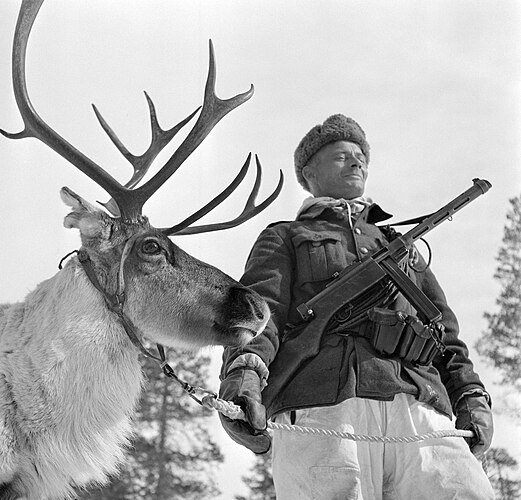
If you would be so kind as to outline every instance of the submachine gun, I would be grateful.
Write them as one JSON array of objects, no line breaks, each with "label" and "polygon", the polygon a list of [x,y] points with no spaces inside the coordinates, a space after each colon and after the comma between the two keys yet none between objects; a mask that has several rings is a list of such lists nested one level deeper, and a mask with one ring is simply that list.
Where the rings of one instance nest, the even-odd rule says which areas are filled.
[{"label": "submachine gun", "polygon": [[[473,179],[473,186],[433,214],[427,216],[412,229],[403,235],[399,235],[387,245],[378,250],[364,260],[351,264],[342,271],[320,293],[296,308],[304,320],[303,324],[295,326],[285,337],[275,358],[270,366],[270,371],[280,375],[271,381],[263,391],[263,400],[269,403],[283,390],[287,383],[300,367],[319,352],[322,335],[335,313],[352,305],[373,287],[390,282],[397,288],[417,311],[420,318],[421,329],[425,328],[432,340],[432,348],[430,353],[421,353],[422,359],[417,358],[412,361],[428,365],[436,351],[444,352],[444,346],[441,341],[443,326],[440,322],[442,316],[440,311],[414,283],[400,267],[400,262],[404,260],[415,242],[475,199],[489,190],[491,185],[487,180]],[[369,319],[371,311],[364,311]],[[409,355],[415,349],[407,349]],[[413,329],[418,325],[412,324]],[[425,329],[421,334],[425,336]]]},{"label": "submachine gun", "polygon": [[301,339],[306,336],[306,330],[313,330],[317,334],[324,331],[333,315],[341,308],[347,308],[366,292],[382,281],[391,282],[397,289],[417,311],[423,323],[429,327],[429,336],[432,337],[434,347],[443,352],[441,337],[443,333],[443,326],[440,322],[442,316],[439,310],[400,267],[415,242],[475,199],[489,190],[491,185],[487,180],[473,179],[473,186],[433,214],[427,216],[412,229],[403,235],[399,235],[388,244],[365,259],[350,265],[338,274],[322,291],[305,303],[298,306],[297,310],[307,324],[298,335]]}]

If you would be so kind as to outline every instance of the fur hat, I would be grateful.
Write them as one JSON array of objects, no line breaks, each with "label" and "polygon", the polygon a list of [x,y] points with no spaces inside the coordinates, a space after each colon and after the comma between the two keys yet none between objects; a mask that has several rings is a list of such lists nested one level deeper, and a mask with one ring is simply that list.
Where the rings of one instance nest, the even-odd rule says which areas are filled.
[{"label": "fur hat", "polygon": [[366,140],[365,132],[356,121],[341,114],[336,114],[327,118],[322,125],[317,125],[310,130],[303,138],[300,142],[295,151],[294,156],[295,169],[298,182],[308,191],[308,185],[302,174],[302,169],[307,164],[311,157],[325,145],[336,141],[343,140],[353,142],[359,145],[369,163],[369,145]]}]

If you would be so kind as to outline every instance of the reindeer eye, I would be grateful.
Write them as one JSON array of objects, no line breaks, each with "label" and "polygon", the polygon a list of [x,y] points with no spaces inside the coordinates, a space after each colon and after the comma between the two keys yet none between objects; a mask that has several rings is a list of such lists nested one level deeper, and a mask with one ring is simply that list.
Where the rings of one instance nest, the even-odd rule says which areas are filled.
[{"label": "reindeer eye", "polygon": [[141,249],[143,253],[150,255],[153,255],[161,252],[161,247],[156,241],[152,240],[148,240],[148,241],[143,242]]}]

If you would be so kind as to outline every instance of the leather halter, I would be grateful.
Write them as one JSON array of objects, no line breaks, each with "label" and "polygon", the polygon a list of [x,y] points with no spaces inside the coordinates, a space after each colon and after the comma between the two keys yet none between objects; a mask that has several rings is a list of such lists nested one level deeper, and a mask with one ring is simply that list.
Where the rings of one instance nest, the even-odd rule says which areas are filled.
[{"label": "leather halter", "polygon": [[[181,385],[182,389],[193,399],[202,406],[202,401],[194,395],[198,392],[201,392],[217,396],[214,392],[207,390],[203,388],[191,385],[179,378],[166,360],[165,349],[161,344],[156,344],[159,353],[159,357],[151,353],[143,344],[140,339],[143,335],[123,310],[125,299],[125,288],[124,267],[126,260],[130,253],[138,235],[134,235],[126,241],[119,265],[117,284],[117,290],[115,294],[108,294],[101,285],[94,270],[92,262],[85,248],[70,253],[77,253],[79,261],[88,278],[92,284],[102,295],[109,310],[116,314],[132,344],[145,356],[159,362],[161,369],[166,376],[172,378]],[[61,270],[61,261],[59,267]]]}]

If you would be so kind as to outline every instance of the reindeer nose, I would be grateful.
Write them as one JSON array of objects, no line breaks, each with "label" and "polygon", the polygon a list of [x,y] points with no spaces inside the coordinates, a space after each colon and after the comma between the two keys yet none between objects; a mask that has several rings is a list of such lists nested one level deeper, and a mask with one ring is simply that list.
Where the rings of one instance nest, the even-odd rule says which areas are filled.
[{"label": "reindeer nose", "polygon": [[260,321],[264,321],[266,314],[266,310],[264,302],[257,294],[249,290],[246,291],[248,292],[245,296],[246,301],[248,302],[255,317]]},{"label": "reindeer nose", "polygon": [[258,321],[260,323],[267,321],[270,314],[269,309],[265,301],[255,292],[245,287],[235,287],[232,291],[232,295],[238,304],[238,307],[243,309],[245,315],[252,315],[254,320]]}]

